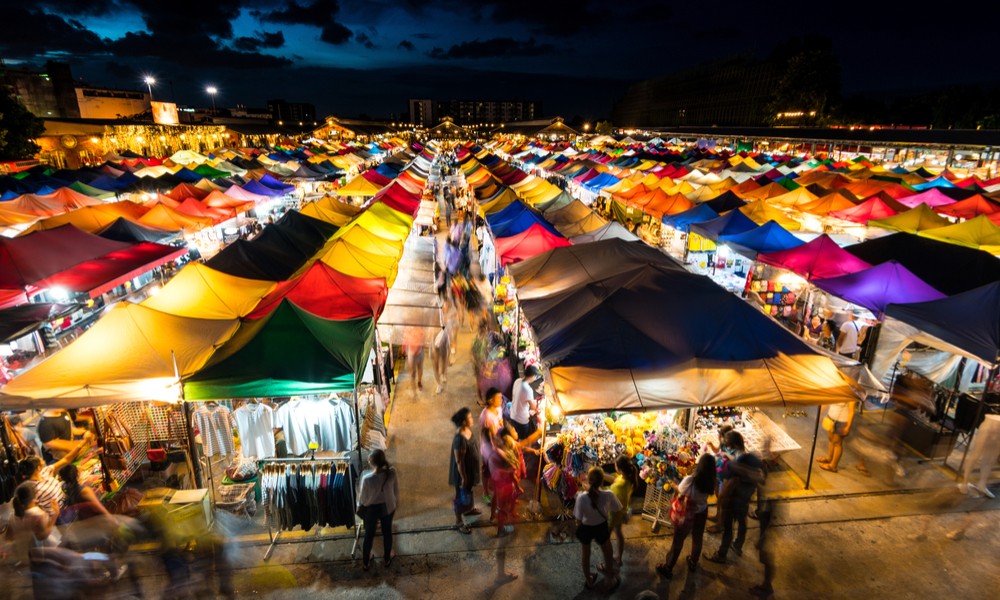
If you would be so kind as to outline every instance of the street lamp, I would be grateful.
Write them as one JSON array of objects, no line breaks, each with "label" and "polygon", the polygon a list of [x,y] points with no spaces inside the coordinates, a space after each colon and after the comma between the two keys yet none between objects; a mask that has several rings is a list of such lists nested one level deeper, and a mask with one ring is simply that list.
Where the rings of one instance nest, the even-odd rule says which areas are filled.
[{"label": "street lamp", "polygon": [[154,78],[150,76],[145,76],[144,81],[147,85],[149,91],[150,97],[151,102],[153,98],[153,97],[151,89],[151,85],[155,83],[155,79]]},{"label": "street lamp", "polygon": [[213,112],[212,114],[214,115],[216,111],[215,104],[215,95],[218,91],[216,87],[212,86],[208,86],[206,90],[212,97],[213,107]]}]

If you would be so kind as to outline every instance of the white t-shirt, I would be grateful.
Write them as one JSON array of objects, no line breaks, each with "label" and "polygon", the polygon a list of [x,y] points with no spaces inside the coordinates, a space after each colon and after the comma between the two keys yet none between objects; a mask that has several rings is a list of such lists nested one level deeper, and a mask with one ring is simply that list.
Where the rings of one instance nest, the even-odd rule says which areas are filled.
[{"label": "white t-shirt", "polygon": [[827,416],[835,422],[844,422],[846,423],[850,414],[850,403],[843,403],[841,404],[831,405],[828,411]]},{"label": "white t-shirt", "polygon": [[529,403],[534,400],[534,394],[529,384],[522,379],[518,379],[514,382],[513,389],[513,398],[511,406],[510,415],[511,420],[523,425],[528,424],[530,417],[530,407]]},{"label": "white t-shirt", "polygon": [[694,478],[691,476],[686,476],[681,482],[678,487],[679,494],[686,496],[695,502],[696,508],[696,513],[700,513],[706,511],[708,507],[708,499],[712,492],[706,493],[700,492],[694,485]]},{"label": "white t-shirt", "polygon": [[860,329],[863,327],[856,321],[847,321],[840,327],[840,337],[838,340],[838,352],[843,354],[854,353],[858,348],[858,340]]},{"label": "white t-shirt", "polygon": [[579,520],[585,525],[598,525],[608,520],[611,513],[621,510],[622,508],[621,504],[613,492],[606,490],[599,492],[596,510],[591,503],[590,498],[585,491],[580,493],[577,497],[574,512],[574,517]]},{"label": "white t-shirt", "polygon": [[272,458],[276,455],[275,443],[273,431],[274,427],[274,416],[273,409],[266,405],[257,403],[243,406],[237,409],[233,414],[240,435],[243,457]]}]

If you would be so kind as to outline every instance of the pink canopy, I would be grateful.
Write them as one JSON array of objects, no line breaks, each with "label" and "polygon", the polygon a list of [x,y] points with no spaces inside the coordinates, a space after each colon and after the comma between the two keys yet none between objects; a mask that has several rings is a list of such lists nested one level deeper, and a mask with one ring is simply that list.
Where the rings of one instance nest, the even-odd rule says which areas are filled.
[{"label": "pink canopy", "polygon": [[270,201],[270,198],[266,196],[249,192],[236,185],[232,185],[225,193],[226,195],[244,202],[249,202],[258,203]]},{"label": "pink canopy", "polygon": [[828,216],[857,223],[865,224],[870,220],[876,220],[894,216],[898,213],[894,210],[881,199],[877,197],[872,197],[858,205],[840,210],[830,212]]},{"label": "pink canopy", "polygon": [[809,242],[797,247],[776,252],[758,255],[758,260],[766,264],[789,270],[809,280],[840,276],[869,268],[873,266],[840,248],[828,235],[824,234]]},{"label": "pink canopy", "polygon": [[521,261],[555,248],[572,245],[570,241],[549,231],[540,224],[535,224],[519,234],[510,237],[498,238],[495,244],[496,251],[501,260],[503,266]]},{"label": "pink canopy", "polygon": [[898,199],[899,202],[911,208],[915,207],[922,203],[926,204],[930,207],[942,206],[952,204],[956,202],[955,200],[942,193],[938,188],[934,187],[922,193]]}]

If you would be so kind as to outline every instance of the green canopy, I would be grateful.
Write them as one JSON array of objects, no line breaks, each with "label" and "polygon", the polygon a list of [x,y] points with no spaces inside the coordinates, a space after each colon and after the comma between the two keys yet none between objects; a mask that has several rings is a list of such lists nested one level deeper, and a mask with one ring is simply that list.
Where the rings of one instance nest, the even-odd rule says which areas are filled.
[{"label": "green canopy", "polygon": [[102,199],[106,199],[115,197],[115,193],[93,187],[78,181],[70,185],[70,189],[81,193],[93,198]]},{"label": "green canopy", "polygon": [[201,164],[192,170],[196,173],[209,178],[222,178],[230,176],[231,173],[216,169],[206,164]]},{"label": "green canopy", "polygon": [[638,209],[631,209],[624,204],[617,200],[612,200],[610,204],[611,213],[614,219],[624,224],[630,221],[637,226],[641,224],[646,213]]},{"label": "green canopy", "polygon": [[244,323],[232,338],[218,349],[204,367],[184,382],[185,400],[196,400],[303,395],[352,390],[361,376],[374,339],[374,321],[371,317],[336,321],[314,316],[286,299],[272,313],[261,319]]}]

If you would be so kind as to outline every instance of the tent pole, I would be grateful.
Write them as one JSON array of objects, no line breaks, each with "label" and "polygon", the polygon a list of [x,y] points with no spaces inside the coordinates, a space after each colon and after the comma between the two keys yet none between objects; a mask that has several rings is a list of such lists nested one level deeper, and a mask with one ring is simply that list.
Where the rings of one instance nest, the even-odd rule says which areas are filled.
[{"label": "tent pole", "polygon": [[359,466],[359,474],[363,469],[361,435],[360,420],[361,418],[357,384],[353,388],[353,395],[355,407],[355,413],[357,441],[358,446],[357,446]]},{"label": "tent pole", "polygon": [[183,382],[179,374],[175,352],[171,349],[171,355],[175,373],[180,389],[179,393],[182,405],[182,410],[184,417],[185,426],[188,438],[188,449],[187,456],[188,466],[196,489],[202,489],[202,481],[199,461],[197,459],[197,448],[195,436],[192,423],[192,412],[189,404],[185,398]]},{"label": "tent pole", "polygon": [[812,465],[813,465],[818,436],[818,431],[820,423],[820,420],[823,410],[822,406],[817,406],[817,414],[814,429],[813,441],[807,468],[807,477],[804,489],[808,490],[810,486],[811,480]]}]

